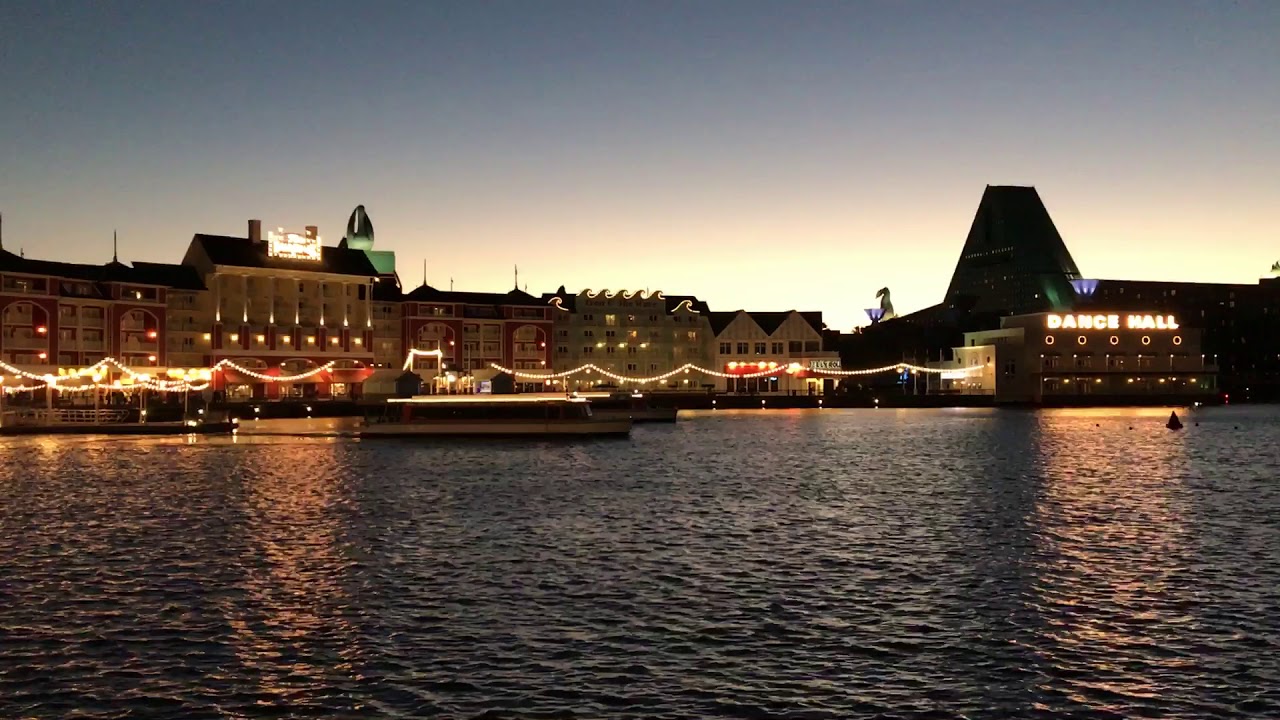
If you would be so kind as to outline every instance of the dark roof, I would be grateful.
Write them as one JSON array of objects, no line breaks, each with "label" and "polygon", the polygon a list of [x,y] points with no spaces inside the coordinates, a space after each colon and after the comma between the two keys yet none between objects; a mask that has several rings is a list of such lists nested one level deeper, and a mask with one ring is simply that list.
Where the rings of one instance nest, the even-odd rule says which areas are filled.
[{"label": "dark roof", "polygon": [[516,289],[503,293],[492,293],[439,290],[429,285],[424,284],[404,295],[404,300],[423,302],[434,302],[457,303],[476,305],[499,305],[542,306],[544,302],[526,292]]},{"label": "dark roof", "polygon": [[[188,266],[157,263],[135,262],[132,267],[114,260],[103,265],[96,265],[39,260],[25,258],[0,249],[0,271],[5,271],[98,283],[123,283],[187,289],[204,289],[204,285],[195,269]],[[111,294],[99,288],[99,295],[106,298]]]},{"label": "dark roof", "polygon": [[383,277],[373,284],[372,296],[373,300],[385,302],[398,302],[404,300],[405,296],[397,281],[387,277]]},{"label": "dark roof", "polygon": [[790,312],[748,312],[748,314],[767,335],[772,335],[790,315]]},{"label": "dark roof", "polygon": [[266,242],[255,242],[247,238],[213,235],[195,234],[192,243],[200,245],[208,259],[215,265],[240,267],[273,268],[372,277],[380,274],[368,259],[364,251],[340,247],[323,246],[320,263],[304,260],[291,260],[268,257],[267,252],[268,246]]},{"label": "dark roof", "polygon": [[[703,315],[711,312],[707,303],[691,295],[683,295],[669,296],[663,295],[666,313],[672,313],[685,302],[689,302],[691,309]],[[563,285],[554,293],[546,293],[541,296],[542,303],[549,304],[556,298],[560,298],[562,308],[575,313],[577,295],[567,292]]]},{"label": "dark roof", "polygon": [[134,261],[132,269],[134,276],[141,279],[131,281],[142,284],[163,285],[177,289],[192,290],[205,290],[205,285],[198,271],[192,266],[182,264],[156,263]]},{"label": "dark roof", "polygon": [[713,331],[717,336],[743,311],[722,311],[720,312],[711,312],[707,313],[708,318]]},{"label": "dark roof", "polygon": [[690,303],[690,308],[699,313],[705,314],[711,312],[707,303],[691,295],[683,295],[667,296],[663,295],[666,302],[666,312],[671,313],[682,304],[686,301]]},{"label": "dark roof", "polygon": [[717,336],[729,325],[738,314],[744,312],[768,335],[772,335],[793,312],[800,315],[813,330],[821,335],[824,331],[821,311],[749,312],[740,310],[729,312],[713,312],[707,313],[713,330]]},{"label": "dark roof", "polygon": [[544,293],[541,297],[542,304],[552,304],[557,297],[560,301],[560,307],[570,312],[576,312],[576,295],[566,292],[563,285],[554,293]]}]

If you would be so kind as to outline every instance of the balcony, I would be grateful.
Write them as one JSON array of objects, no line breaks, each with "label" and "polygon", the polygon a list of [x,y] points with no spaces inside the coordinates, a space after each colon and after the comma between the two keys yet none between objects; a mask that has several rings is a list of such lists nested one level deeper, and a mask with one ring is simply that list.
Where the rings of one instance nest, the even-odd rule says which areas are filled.
[{"label": "balcony", "polygon": [[36,336],[16,336],[6,336],[3,341],[6,349],[31,349],[48,350],[48,342],[47,338]]},{"label": "balcony", "polygon": [[159,351],[159,344],[156,340],[145,341],[134,338],[128,338],[122,345],[122,352],[154,353]]}]

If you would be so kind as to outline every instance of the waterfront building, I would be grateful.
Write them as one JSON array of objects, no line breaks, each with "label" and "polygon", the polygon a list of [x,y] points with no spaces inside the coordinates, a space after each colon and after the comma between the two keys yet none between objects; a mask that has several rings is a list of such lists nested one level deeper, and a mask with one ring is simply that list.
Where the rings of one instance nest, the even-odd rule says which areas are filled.
[{"label": "waterfront building", "polygon": [[1173,314],[1203,332],[1201,351],[1218,367],[1218,385],[1225,397],[1280,401],[1280,278],[1270,277],[1255,283],[1205,283],[1088,278],[1081,274],[1034,187],[989,186],[983,195],[943,302],[896,319],[874,324],[862,336],[843,336],[839,342],[848,363],[866,365],[880,359],[937,357],[959,342],[963,333],[998,327],[1002,317],[1040,312],[1147,312]]},{"label": "waterfront building", "polygon": [[[830,377],[810,372],[814,370],[839,370],[841,366],[838,352],[824,348],[824,328],[821,312],[750,312],[740,310],[732,312],[710,312],[710,319],[715,335],[715,364],[711,367],[729,377],[719,378],[714,387],[721,392],[755,394],[811,395],[822,394],[833,387],[834,381]],[[783,369],[778,373],[760,377],[749,376],[771,369]]]},{"label": "waterfront building", "polygon": [[[226,358],[248,372],[224,368],[214,376],[214,389],[230,400],[300,398],[358,398],[361,384],[373,369],[373,286],[384,281],[362,250],[323,245],[317,226],[307,226],[302,234],[281,229],[263,235],[261,221],[250,219],[246,237],[195,234],[182,261],[199,274],[207,291],[194,307],[173,309],[186,314],[183,329],[175,333],[183,346],[199,351],[207,368]],[[324,366],[329,369],[292,382],[270,381],[274,377],[303,375]]]},{"label": "waterfront building", "polygon": [[[166,308],[171,299],[201,290],[199,277],[179,266],[140,262],[131,268],[115,259],[103,265],[76,264],[29,259],[0,248],[0,360],[25,372],[56,375],[58,367],[90,365],[111,355],[129,366],[148,373],[163,370],[170,361],[165,341],[168,317]],[[20,378],[8,377],[5,384],[22,384]]]},{"label": "waterfront building", "polygon": [[[552,308],[540,299],[518,289],[503,293],[444,291],[424,284],[403,296],[400,305],[403,348],[442,355],[418,355],[412,359],[412,369],[435,391],[477,391],[499,374],[498,368],[535,373],[548,372],[552,366]],[[544,387],[544,382],[516,380],[516,388],[522,391],[541,391]]]},{"label": "waterfront building", "polygon": [[1084,312],[1099,308],[1111,308],[1121,311],[1148,311],[1173,314],[1203,330],[1203,352],[1217,363],[1223,392],[1241,399],[1280,400],[1280,277],[1269,277],[1254,283],[1207,283],[1119,280],[1080,280],[1073,283],[1076,287],[1075,307]]},{"label": "waterfront building", "polygon": [[[655,377],[675,371],[688,364],[709,368],[714,361],[713,332],[706,303],[693,296],[666,296],[662,292],[586,290],[571,295],[562,286],[556,292],[542,296],[545,306],[551,309],[554,328],[553,366],[561,372],[591,364],[615,374],[630,377]],[[645,387],[662,390],[697,390],[710,381],[700,373],[690,372],[670,377]],[[600,375],[583,373],[567,380],[570,389],[618,385],[617,381]]]},{"label": "waterfront building", "polygon": [[997,329],[965,333],[963,345],[952,349],[952,359],[929,364],[941,372],[936,381],[930,376],[930,392],[937,394],[990,395],[999,403],[1061,404],[1091,404],[1113,402],[1185,401],[1210,398],[1216,391],[1216,365],[1202,350],[1200,330],[1185,326],[1179,316],[1154,312],[1097,311],[1081,313],[1039,313],[1004,317]]}]

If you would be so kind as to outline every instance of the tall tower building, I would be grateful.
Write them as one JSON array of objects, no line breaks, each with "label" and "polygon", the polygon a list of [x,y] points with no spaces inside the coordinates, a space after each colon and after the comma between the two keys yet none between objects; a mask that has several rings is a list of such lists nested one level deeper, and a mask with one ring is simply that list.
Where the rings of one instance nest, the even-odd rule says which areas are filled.
[{"label": "tall tower building", "polygon": [[980,312],[1016,314],[1069,309],[1074,299],[1071,281],[1080,278],[1079,270],[1034,187],[988,185],[983,195],[947,292],[944,304],[950,308]]}]

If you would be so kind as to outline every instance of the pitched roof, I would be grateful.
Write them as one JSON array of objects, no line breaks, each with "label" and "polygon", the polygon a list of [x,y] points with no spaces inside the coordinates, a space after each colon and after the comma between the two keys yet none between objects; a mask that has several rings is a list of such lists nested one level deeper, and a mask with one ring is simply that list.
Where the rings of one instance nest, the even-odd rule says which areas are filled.
[{"label": "pitched roof", "polygon": [[427,284],[424,284],[403,296],[405,300],[424,302],[441,302],[477,305],[503,305],[544,306],[544,302],[529,293],[516,289],[503,293],[494,293],[439,290]]},{"label": "pitched roof", "polygon": [[729,311],[711,312],[707,313],[708,319],[714,333],[717,335],[721,334],[736,317],[744,311]]},{"label": "pitched roof", "polygon": [[268,245],[264,242],[255,242],[247,238],[201,234],[195,234],[192,242],[198,244],[212,263],[216,265],[239,267],[274,268],[335,274],[371,277],[380,274],[363,251],[344,247],[322,246],[320,262],[269,257],[267,253]]},{"label": "pitched roof", "polygon": [[[136,262],[131,266],[114,260],[103,265],[97,265],[38,260],[25,258],[0,249],[0,270],[96,283],[124,283],[188,289],[204,289],[204,285],[195,269],[188,266],[157,263]],[[99,296],[106,297],[111,294],[99,289]]]},{"label": "pitched roof", "polygon": [[804,311],[756,312],[739,310],[730,312],[713,312],[707,313],[713,330],[718,336],[740,313],[746,314],[754,322],[768,335],[773,335],[780,327],[793,313],[799,315],[815,332],[822,334],[824,330],[821,311]]},{"label": "pitched roof", "polygon": [[194,290],[205,290],[205,285],[198,271],[192,266],[182,264],[156,263],[136,261],[131,264],[134,277],[140,278],[132,281],[142,284],[163,285],[177,289]]}]

